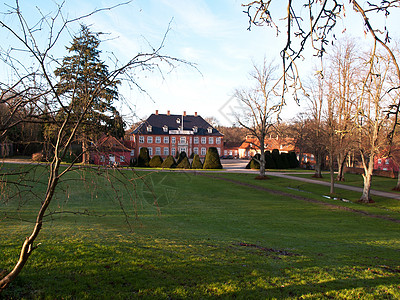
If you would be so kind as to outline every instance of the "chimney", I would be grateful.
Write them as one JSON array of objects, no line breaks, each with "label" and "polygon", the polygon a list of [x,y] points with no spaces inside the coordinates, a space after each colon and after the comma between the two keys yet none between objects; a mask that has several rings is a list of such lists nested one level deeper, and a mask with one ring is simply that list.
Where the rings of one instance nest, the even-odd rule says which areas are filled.
[{"label": "chimney", "polygon": [[156,109],[155,114],[158,115],[158,110],[157,111]]},{"label": "chimney", "polygon": [[197,112],[195,112],[195,116],[197,117]]},{"label": "chimney", "polygon": [[168,116],[170,116],[170,110],[168,110],[167,113]]},{"label": "chimney", "polygon": [[183,114],[183,116],[186,116],[186,111],[184,111]]}]

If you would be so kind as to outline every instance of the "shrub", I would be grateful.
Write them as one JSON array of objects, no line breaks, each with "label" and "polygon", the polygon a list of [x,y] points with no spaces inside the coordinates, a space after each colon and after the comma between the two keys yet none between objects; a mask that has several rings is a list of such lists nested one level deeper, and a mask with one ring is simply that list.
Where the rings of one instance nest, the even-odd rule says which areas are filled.
[{"label": "shrub", "polygon": [[176,164],[175,160],[173,156],[169,155],[163,162],[161,166],[163,168],[173,168],[177,165]]},{"label": "shrub", "polygon": [[180,164],[177,164],[176,168],[189,169],[190,169],[190,163],[188,158],[186,157],[185,157],[178,163]]},{"label": "shrub", "polygon": [[203,169],[203,163],[202,163],[198,154],[195,154],[193,158],[192,164],[191,165],[191,169]]},{"label": "shrub", "polygon": [[290,168],[295,168],[299,167],[299,161],[298,161],[296,153],[294,151],[290,151],[292,152],[289,152],[289,164]]},{"label": "shrub", "polygon": [[277,168],[274,160],[273,159],[270,151],[267,151],[263,154],[265,154],[265,168],[268,169],[275,169]]},{"label": "shrub", "polygon": [[281,157],[278,149],[273,149],[272,153],[271,155],[275,163],[277,169],[284,169],[284,164]]},{"label": "shrub", "polygon": [[283,168],[285,169],[289,169],[290,167],[289,160],[288,158],[289,154],[287,153],[281,153],[281,159],[283,164]]},{"label": "shrub", "polygon": [[186,152],[182,151],[184,152],[182,152],[177,156],[177,160],[176,164],[179,165],[184,158],[187,158],[187,156]]},{"label": "shrub", "polygon": [[32,160],[36,162],[39,162],[43,161],[44,157],[43,153],[41,152],[37,152],[39,153],[33,153],[32,156]]},{"label": "shrub", "polygon": [[203,166],[203,169],[222,169],[222,167],[217,149],[214,147],[209,147],[207,151]]},{"label": "shrub", "polygon": [[149,166],[153,168],[161,167],[163,162],[163,160],[161,156],[160,155],[156,155],[152,157],[149,163]]},{"label": "shrub", "polygon": [[142,147],[140,150],[139,155],[138,157],[136,166],[139,167],[149,167],[150,158],[148,150],[146,147]]},{"label": "shrub", "polygon": [[260,155],[258,152],[257,155],[256,153],[252,159],[251,159],[246,167],[246,169],[260,169],[260,165],[259,161],[261,156]]}]

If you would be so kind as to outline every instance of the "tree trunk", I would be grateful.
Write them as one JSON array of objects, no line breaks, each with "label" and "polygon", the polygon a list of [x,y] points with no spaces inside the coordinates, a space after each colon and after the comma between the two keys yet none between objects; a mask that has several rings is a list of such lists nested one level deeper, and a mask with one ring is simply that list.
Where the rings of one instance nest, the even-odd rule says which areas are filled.
[{"label": "tree trunk", "polygon": [[347,157],[347,154],[345,154],[341,153],[337,155],[338,171],[336,179],[338,181],[345,181],[344,174],[344,169]]},{"label": "tree trunk", "polygon": [[370,191],[372,179],[373,167],[373,162],[374,158],[373,155],[369,157],[369,161],[367,166],[366,164],[364,168],[363,179],[364,183],[363,188],[363,192],[361,197],[358,202],[367,203],[371,203],[375,202],[371,199],[370,195]]},{"label": "tree trunk", "polygon": [[330,194],[334,194],[334,181],[335,183],[334,174],[334,169],[333,158],[334,156],[331,150],[330,157],[330,164],[329,162],[330,166]]},{"label": "tree trunk", "polygon": [[90,155],[89,151],[88,142],[85,136],[82,139],[82,163],[85,164],[89,164]]},{"label": "tree trunk", "polygon": [[315,166],[315,172],[313,176],[315,178],[322,178],[321,170],[322,160],[322,154],[320,153],[316,153],[315,156],[316,163]]},{"label": "tree trunk", "polygon": [[26,238],[22,246],[19,259],[11,272],[7,274],[4,278],[0,279],[0,292],[6,288],[22,270],[33,250],[37,248],[34,243],[42,227],[44,215],[52,199],[59,179],[58,177],[58,173],[60,162],[59,158],[56,156],[53,160],[50,166],[50,172],[49,181],[46,193],[45,201],[43,202],[41,207],[38,213],[34,228],[30,236]]},{"label": "tree trunk", "polygon": [[392,190],[396,191],[400,191],[400,168],[398,174],[397,179],[397,183],[396,185]]}]

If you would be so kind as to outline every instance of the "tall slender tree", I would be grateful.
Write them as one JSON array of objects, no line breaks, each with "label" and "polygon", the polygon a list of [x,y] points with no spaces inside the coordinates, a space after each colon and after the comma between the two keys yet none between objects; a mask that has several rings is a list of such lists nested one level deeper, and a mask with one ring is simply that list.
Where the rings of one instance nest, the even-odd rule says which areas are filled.
[{"label": "tall slender tree", "polygon": [[[81,127],[77,133],[77,137],[80,141],[82,146],[82,163],[89,163],[89,155],[88,146],[90,139],[97,137],[99,133],[105,133],[114,122],[114,118],[119,116],[117,110],[113,107],[113,103],[118,97],[117,85],[119,81],[110,79],[110,74],[107,66],[100,58],[101,51],[98,49],[100,44],[99,34],[91,32],[87,26],[81,24],[81,29],[79,34],[73,38],[73,42],[67,49],[71,55],[64,58],[60,67],[55,70],[55,75],[59,77],[59,81],[56,86],[56,90],[61,99],[65,98],[66,104],[60,108],[59,114],[60,114],[59,120],[62,121],[67,116],[74,122],[82,117],[83,122]],[[89,107],[87,103],[93,103]]]}]

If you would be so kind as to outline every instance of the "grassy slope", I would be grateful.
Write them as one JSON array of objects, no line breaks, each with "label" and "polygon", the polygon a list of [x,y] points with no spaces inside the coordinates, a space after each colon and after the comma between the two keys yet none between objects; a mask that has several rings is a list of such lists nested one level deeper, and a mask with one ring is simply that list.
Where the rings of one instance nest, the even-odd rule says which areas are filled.
[{"label": "grassy slope", "polygon": [[[139,219],[134,218],[134,204],[126,198],[116,199],[105,177],[85,175],[87,182],[96,182],[96,191],[91,183],[86,190],[79,174],[70,175],[78,181],[67,181],[63,183],[64,190],[58,196],[52,208],[83,212],[87,208],[97,216],[56,215],[46,223],[40,238],[41,245],[32,256],[22,273],[3,296],[10,298],[127,298],[131,297],[166,298],[205,298],[218,296],[230,298],[234,296],[245,299],[302,297],[307,298],[335,297],[340,298],[399,298],[400,260],[400,235],[399,224],[282,196],[271,195],[265,192],[197,175],[169,173],[157,173],[147,177],[145,185],[141,180],[129,189],[138,195],[136,203]],[[20,244],[31,228],[31,224],[11,219],[0,219],[0,254],[0,268],[11,268],[17,257]],[[311,194],[287,189],[287,182],[278,178],[262,182],[252,180],[253,175],[222,174],[228,177],[245,182],[279,189],[320,199],[315,186]],[[0,205],[1,211],[13,212],[9,216],[32,218],[37,206],[29,202],[18,212],[14,204]],[[380,206],[361,206],[372,213],[382,214],[389,208],[391,215],[400,218],[396,205],[382,198]],[[160,211],[153,204],[154,198],[143,185],[153,186],[159,199]],[[120,209],[121,201],[135,230],[131,234]],[[113,180],[116,188],[122,190],[122,185]],[[38,192],[44,188],[37,184]],[[313,189],[311,185],[301,187]]]}]

